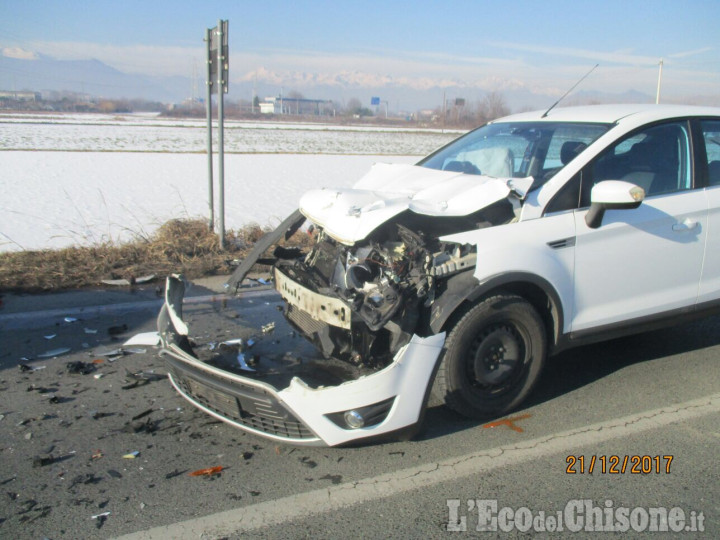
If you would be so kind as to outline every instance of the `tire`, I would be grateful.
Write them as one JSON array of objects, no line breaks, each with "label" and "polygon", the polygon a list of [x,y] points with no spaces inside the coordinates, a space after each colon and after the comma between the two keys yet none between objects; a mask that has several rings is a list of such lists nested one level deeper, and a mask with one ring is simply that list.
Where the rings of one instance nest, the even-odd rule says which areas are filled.
[{"label": "tire", "polygon": [[528,395],[537,381],[544,365],[547,346],[543,321],[533,306],[521,297],[515,295],[501,294],[486,299],[475,305],[459,320],[449,332],[433,387],[434,402],[439,400],[462,415],[477,419],[501,416],[516,408]]}]

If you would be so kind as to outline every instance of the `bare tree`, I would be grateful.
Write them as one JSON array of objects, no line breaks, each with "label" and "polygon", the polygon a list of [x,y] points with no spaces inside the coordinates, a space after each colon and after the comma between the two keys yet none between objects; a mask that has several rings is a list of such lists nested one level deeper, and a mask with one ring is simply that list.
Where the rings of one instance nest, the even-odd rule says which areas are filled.
[{"label": "bare tree", "polygon": [[362,108],[362,104],[360,100],[354,97],[349,99],[346,106],[346,111],[351,112],[358,110]]},{"label": "bare tree", "polygon": [[477,115],[481,124],[510,114],[510,110],[505,101],[505,99],[501,92],[493,91],[485,96],[479,105]]}]

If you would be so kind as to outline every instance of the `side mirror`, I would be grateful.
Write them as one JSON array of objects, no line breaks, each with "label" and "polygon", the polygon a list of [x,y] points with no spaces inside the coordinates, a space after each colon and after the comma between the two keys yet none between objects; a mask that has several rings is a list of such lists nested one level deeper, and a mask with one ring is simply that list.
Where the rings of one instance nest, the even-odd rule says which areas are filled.
[{"label": "side mirror", "polygon": [[610,209],[635,209],[641,204],[645,196],[645,192],[643,188],[629,182],[614,180],[606,180],[600,182],[593,187],[591,191],[591,206],[585,218],[587,226],[594,229],[601,225],[605,210]]}]

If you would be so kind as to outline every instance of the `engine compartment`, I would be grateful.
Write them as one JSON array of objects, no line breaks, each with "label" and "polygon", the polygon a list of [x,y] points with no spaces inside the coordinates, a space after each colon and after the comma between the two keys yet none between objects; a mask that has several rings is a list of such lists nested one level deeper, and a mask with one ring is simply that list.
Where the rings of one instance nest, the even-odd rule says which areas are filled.
[{"label": "engine compartment", "polygon": [[350,247],[336,240],[319,227],[312,228],[315,241],[308,253],[282,247],[276,248],[273,254],[276,260],[274,266],[276,286],[286,302],[284,312],[289,323],[314,343],[325,356],[347,361],[356,366],[377,369],[385,367],[414,334],[423,337],[433,334],[429,328],[430,307],[444,290],[444,283],[454,275],[471,270],[476,265],[476,247],[469,245],[460,245],[439,240],[443,235],[505,223],[514,219],[513,206],[505,199],[470,216],[446,218],[419,216],[408,211],[377,229],[366,239]]}]

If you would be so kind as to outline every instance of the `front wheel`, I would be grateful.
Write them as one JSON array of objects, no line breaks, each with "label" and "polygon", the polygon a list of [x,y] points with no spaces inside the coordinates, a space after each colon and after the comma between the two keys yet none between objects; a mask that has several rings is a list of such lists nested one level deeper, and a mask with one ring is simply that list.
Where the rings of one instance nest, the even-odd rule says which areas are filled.
[{"label": "front wheel", "polygon": [[457,322],[448,335],[433,389],[435,395],[451,408],[468,417],[481,419],[503,415],[518,406],[528,395],[538,379],[545,361],[546,349],[546,339],[543,321],[533,306],[519,296],[502,294],[488,298],[474,306]]}]

